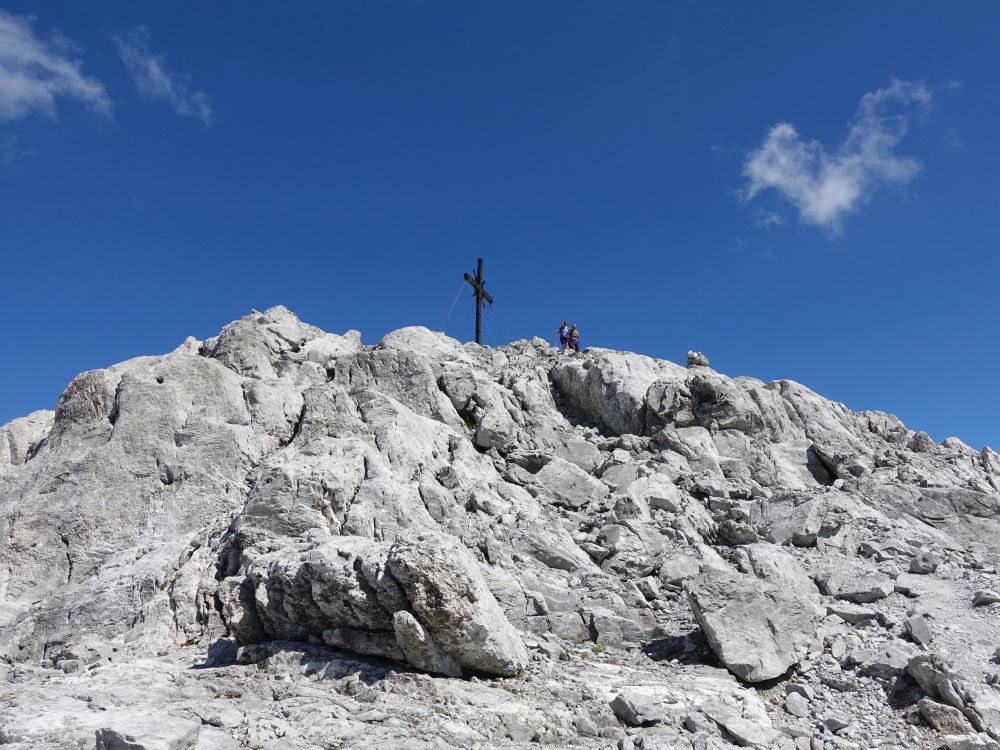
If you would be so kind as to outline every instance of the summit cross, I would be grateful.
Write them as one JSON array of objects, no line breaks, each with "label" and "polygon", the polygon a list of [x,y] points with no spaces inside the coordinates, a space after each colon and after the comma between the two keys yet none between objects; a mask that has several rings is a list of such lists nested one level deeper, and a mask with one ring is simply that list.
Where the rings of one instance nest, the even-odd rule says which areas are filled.
[{"label": "summit cross", "polygon": [[475,334],[475,340],[477,344],[481,344],[481,327],[482,301],[484,300],[493,305],[493,297],[485,290],[485,280],[483,276],[483,259],[478,257],[477,262],[476,275],[474,278],[467,273],[464,274],[464,279],[472,286],[474,290],[476,309]]}]

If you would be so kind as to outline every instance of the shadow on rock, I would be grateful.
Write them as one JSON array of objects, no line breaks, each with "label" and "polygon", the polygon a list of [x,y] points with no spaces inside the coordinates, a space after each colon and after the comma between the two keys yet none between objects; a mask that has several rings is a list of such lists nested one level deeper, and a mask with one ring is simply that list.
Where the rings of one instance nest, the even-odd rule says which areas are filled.
[{"label": "shadow on rock", "polygon": [[359,657],[351,653],[296,641],[276,640],[258,644],[252,644],[239,648],[229,639],[222,638],[212,644],[204,662],[195,666],[196,670],[237,665],[255,665],[261,668],[293,668],[306,676],[326,680],[337,680],[354,674],[359,681],[369,686],[379,682],[394,673],[414,671],[399,664],[374,657]]},{"label": "shadow on rock", "polygon": [[708,665],[718,667],[722,666],[712,651],[704,634],[700,629],[696,628],[686,634],[672,635],[653,640],[643,645],[642,650],[650,658],[656,661],[669,661],[676,660],[679,664],[690,665]]}]

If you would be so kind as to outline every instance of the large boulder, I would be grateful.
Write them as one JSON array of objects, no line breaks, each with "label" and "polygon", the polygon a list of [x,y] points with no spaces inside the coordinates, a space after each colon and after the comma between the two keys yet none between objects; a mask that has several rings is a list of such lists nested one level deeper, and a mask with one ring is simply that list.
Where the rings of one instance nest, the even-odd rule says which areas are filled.
[{"label": "large boulder", "polygon": [[976,730],[983,732],[1000,741],[1000,693],[991,686],[971,681],[959,673],[951,661],[940,653],[921,653],[912,657],[908,664],[908,672],[928,697],[957,709],[965,716]]},{"label": "large boulder", "polygon": [[478,565],[469,552],[451,536],[427,530],[419,530],[401,536],[390,550],[386,564],[387,570],[401,585],[414,614],[426,627],[438,648],[453,659],[464,671],[509,676],[515,675],[527,666],[528,658],[525,645],[503,613],[479,571]]},{"label": "large boulder", "polygon": [[608,490],[606,485],[592,477],[574,464],[555,456],[533,477],[542,498],[560,506],[573,509],[580,509],[607,496]]},{"label": "large boulder", "polygon": [[676,380],[685,378],[688,371],[676,364],[631,353],[591,348],[586,359],[576,357],[559,362],[551,371],[551,376],[562,398],[571,409],[581,414],[590,422],[616,434],[641,434],[646,430],[645,407],[647,392],[652,384],[661,380]]},{"label": "large boulder", "polygon": [[453,676],[469,673],[514,676],[527,665],[526,647],[495,599],[471,553],[453,536],[425,528],[403,531],[391,545],[357,537],[340,536],[307,553],[281,559],[269,554],[261,557],[250,568],[249,584],[254,592],[249,615],[243,614],[237,591],[224,601],[232,633],[241,643],[255,643],[275,639],[304,641],[319,638],[329,645],[367,655],[402,660],[422,670]]},{"label": "large boulder", "polygon": [[822,610],[807,598],[753,577],[709,569],[700,575],[685,581],[684,587],[690,607],[717,657],[735,675],[749,682],[760,682],[780,677],[803,658],[815,636]]}]

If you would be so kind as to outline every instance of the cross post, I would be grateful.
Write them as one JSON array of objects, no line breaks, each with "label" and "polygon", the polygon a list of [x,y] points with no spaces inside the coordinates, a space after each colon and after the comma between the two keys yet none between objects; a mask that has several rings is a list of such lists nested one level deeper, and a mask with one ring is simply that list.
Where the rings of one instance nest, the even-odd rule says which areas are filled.
[{"label": "cross post", "polygon": [[476,307],[475,340],[477,344],[481,344],[481,324],[482,302],[484,300],[491,304],[493,303],[493,298],[485,289],[485,280],[483,276],[483,258],[477,258],[476,277],[470,276],[467,272],[463,275],[465,280],[473,287]]}]

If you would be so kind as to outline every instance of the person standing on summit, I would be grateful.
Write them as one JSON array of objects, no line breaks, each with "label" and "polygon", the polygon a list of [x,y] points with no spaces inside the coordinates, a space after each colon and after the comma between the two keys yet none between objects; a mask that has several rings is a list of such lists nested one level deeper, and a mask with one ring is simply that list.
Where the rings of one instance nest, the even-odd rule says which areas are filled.
[{"label": "person standing on summit", "polygon": [[579,353],[580,349],[580,333],[575,324],[570,327],[567,338],[568,340],[569,346],[573,351]]},{"label": "person standing on summit", "polygon": [[565,319],[557,330],[561,351],[566,352],[569,342],[569,327],[567,322]]}]

